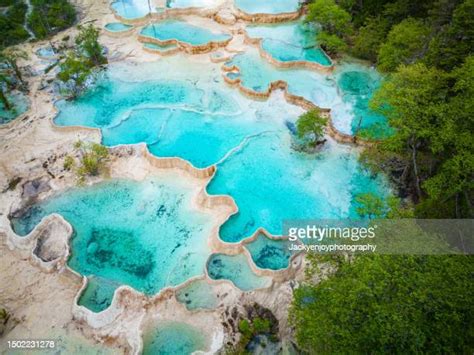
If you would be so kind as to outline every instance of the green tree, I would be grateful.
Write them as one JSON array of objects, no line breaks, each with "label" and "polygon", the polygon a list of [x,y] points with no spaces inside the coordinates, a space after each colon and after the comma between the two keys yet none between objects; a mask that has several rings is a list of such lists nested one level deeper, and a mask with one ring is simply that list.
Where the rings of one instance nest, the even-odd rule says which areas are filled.
[{"label": "green tree", "polygon": [[420,63],[402,67],[386,81],[374,96],[370,105],[375,111],[385,115],[394,129],[394,134],[375,149],[375,164],[382,166],[390,173],[392,165],[398,165],[400,170],[401,186],[407,186],[416,202],[420,202],[416,209],[416,215],[420,217],[469,217],[473,215],[474,138],[474,105],[473,101],[474,73],[474,59],[470,56],[463,66],[451,73],[446,73],[434,68],[429,68]]},{"label": "green tree", "polygon": [[432,216],[440,217],[450,215],[457,218],[464,217],[473,218],[472,206],[474,186],[474,75],[474,55],[466,59],[464,65],[452,72],[448,77],[454,84],[450,89],[445,107],[444,113],[439,120],[440,130],[432,139],[431,150],[438,164],[434,165],[433,174],[424,182],[423,186],[427,192],[427,198],[418,209],[423,217]]},{"label": "green tree", "polygon": [[307,17],[307,21],[314,21],[320,24],[325,32],[335,35],[341,38],[351,33],[351,17],[349,13],[336,4],[334,0],[316,0],[309,5],[309,11]]},{"label": "green tree", "polygon": [[452,11],[452,4],[457,2],[449,2],[446,4],[441,1],[444,6],[433,9],[432,13],[436,11],[437,16],[434,19],[436,27],[436,35],[430,43],[427,58],[428,63],[437,66],[446,70],[450,70],[461,65],[467,56],[471,55],[474,47],[474,19],[472,15],[474,12],[474,0],[466,0],[460,4]]},{"label": "green tree", "polygon": [[0,13],[0,49],[8,46],[17,44],[27,40],[29,36],[24,27],[26,13],[27,11],[27,5],[22,1],[5,1],[1,7],[6,7]]},{"label": "green tree", "polygon": [[314,109],[307,112],[300,116],[296,123],[297,133],[298,137],[302,139],[310,139],[313,144],[317,143],[318,140],[323,136],[324,132],[324,128],[327,122],[327,119],[321,116],[319,110]]},{"label": "green tree", "polygon": [[26,84],[23,78],[22,70],[20,68],[18,64],[18,60],[23,59],[28,59],[27,53],[21,50],[10,48],[3,50],[0,54],[0,61],[4,63],[7,67],[12,75],[18,80],[22,88],[26,88]]},{"label": "green tree", "polygon": [[359,30],[354,40],[353,53],[360,58],[367,59],[373,62],[376,62],[380,46],[384,41],[390,27],[388,21],[381,17],[373,17],[367,19],[365,24]]},{"label": "green tree", "polygon": [[65,83],[71,83],[70,90],[70,97],[75,98],[84,90],[86,82],[92,72],[92,69],[86,57],[76,55],[74,52],[69,52],[64,60],[60,63],[60,70],[58,74],[58,78]]},{"label": "green tree", "polygon": [[338,269],[334,275],[316,285],[309,283],[304,284],[295,290],[293,303],[290,310],[290,320],[295,329],[297,344],[311,354],[356,353],[471,353],[474,349],[474,304],[472,300],[474,296],[474,264],[471,256],[422,256],[360,255],[351,262],[340,262]]},{"label": "green tree", "polygon": [[10,81],[9,81],[8,77],[0,73],[0,100],[7,111],[11,110],[13,107],[11,103],[9,101],[7,95],[7,90],[10,85]]},{"label": "green tree", "polygon": [[382,198],[372,193],[364,193],[358,194],[355,198],[355,200],[358,205],[356,208],[356,212],[362,217],[366,217],[371,219],[376,218],[380,218],[384,216],[387,212],[387,208],[385,203]]},{"label": "green tree", "polygon": [[336,35],[327,33],[323,31],[324,32],[319,33],[318,37],[318,41],[321,46],[328,54],[333,55],[338,55],[343,52],[347,51],[347,45],[345,41]]},{"label": "green tree", "polygon": [[431,29],[422,21],[409,18],[394,26],[390,31],[385,42],[380,47],[378,55],[378,68],[386,72],[395,70],[400,64],[410,64],[415,62],[422,57],[427,49],[427,39]]},{"label": "green tree", "polygon": [[427,163],[425,154],[430,148],[430,142],[439,132],[441,118],[445,111],[444,103],[447,93],[447,78],[446,74],[436,69],[428,68],[423,64],[415,64],[413,65],[400,67],[398,72],[392,75],[390,79],[382,84],[381,88],[376,92],[370,103],[370,107],[376,112],[385,115],[396,132],[379,148],[396,154],[402,165],[407,183],[414,188],[415,199],[422,198],[421,183],[423,174],[421,160]]},{"label": "green tree", "polygon": [[351,17],[349,13],[335,3],[334,0],[316,0],[309,5],[309,10],[306,21],[315,22],[321,25],[322,29],[318,36],[318,40],[321,46],[328,52],[333,55],[336,55],[343,52],[348,48],[344,40],[346,38],[352,33],[351,21]]},{"label": "green tree", "polygon": [[38,39],[43,39],[52,34],[54,34],[72,25],[76,19],[76,15],[74,7],[66,0],[31,0],[31,2],[33,9],[28,19],[28,24]]},{"label": "green tree", "polygon": [[102,54],[103,49],[98,40],[99,34],[99,30],[90,24],[85,27],[79,26],[79,33],[75,40],[76,44],[80,50],[91,62],[91,66],[99,66],[107,63],[107,58]]}]

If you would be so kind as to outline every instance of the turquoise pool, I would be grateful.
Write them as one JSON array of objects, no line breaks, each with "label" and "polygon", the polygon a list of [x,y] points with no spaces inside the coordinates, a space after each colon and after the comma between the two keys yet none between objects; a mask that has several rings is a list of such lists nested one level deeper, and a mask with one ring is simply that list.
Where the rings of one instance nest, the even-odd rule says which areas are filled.
[{"label": "turquoise pool", "polygon": [[216,6],[223,2],[222,0],[167,0],[166,3],[166,7],[171,8],[211,8]]},{"label": "turquoise pool", "polygon": [[271,0],[273,1],[265,0],[234,0],[234,3],[237,8],[248,14],[271,14],[273,15],[281,13],[287,13],[294,12],[298,11],[299,7],[299,0]]},{"label": "turquoise pool", "polygon": [[177,300],[185,305],[188,310],[208,309],[212,309],[216,308],[218,303],[218,299],[214,291],[212,286],[205,280],[197,280],[192,282],[186,286],[180,289],[176,292],[176,296]]},{"label": "turquoise pool", "polygon": [[210,42],[223,42],[231,38],[230,35],[222,33],[214,33],[205,28],[195,26],[183,21],[175,20],[166,20],[144,27],[140,33],[143,36],[157,39],[161,41],[175,40],[193,45],[193,46],[204,45]]},{"label": "turquoise pool", "polygon": [[279,69],[262,59],[256,49],[249,49],[244,53],[236,55],[232,60],[225,64],[229,66],[234,65],[240,68],[240,76],[242,85],[256,92],[266,92],[271,82],[284,79],[288,84],[290,93],[303,97],[322,107],[331,109],[331,114],[334,125],[341,133],[354,134],[361,120],[363,128],[369,128],[377,124],[379,135],[389,135],[390,131],[385,117],[376,114],[369,109],[368,102],[373,93],[380,84],[382,79],[377,71],[361,63],[347,63],[337,66],[333,76],[304,69]]},{"label": "turquoise pool", "polygon": [[246,28],[247,35],[251,38],[262,38],[262,48],[275,59],[282,62],[306,61],[318,63],[324,66],[330,66],[332,63],[330,59],[319,46],[317,39],[318,31],[314,25],[307,24],[301,21],[269,25],[251,25]]},{"label": "turquoise pool", "polygon": [[88,285],[79,302],[94,311],[101,311],[109,306],[115,289],[122,284],[128,285],[148,295],[154,295],[166,286],[174,286],[182,283],[192,277],[204,274],[204,268],[210,252],[207,242],[213,222],[211,215],[197,211],[191,205],[193,192],[186,182],[177,180],[172,176],[164,178],[144,180],[140,182],[129,180],[113,180],[87,187],[74,188],[31,207],[21,218],[12,220],[12,226],[19,235],[27,235],[43,217],[53,213],[60,213],[74,228],[74,235],[71,242],[72,254],[67,264],[82,275],[92,276]]},{"label": "turquoise pool", "polygon": [[[147,0],[117,0],[112,2],[111,6],[114,11],[120,16],[126,19],[135,19],[140,18],[145,16],[150,13],[150,8]],[[152,13],[155,10],[152,8]]]},{"label": "turquoise pool", "polygon": [[113,23],[109,23],[105,25],[105,29],[111,32],[122,32],[130,30],[134,26],[125,24],[119,22],[115,22]]},{"label": "turquoise pool", "polygon": [[[111,65],[108,73],[96,87],[74,102],[58,102],[60,112],[55,121],[59,125],[80,125],[102,128],[103,143],[110,146],[146,142],[154,155],[168,157],[182,157],[200,169],[217,163],[217,174],[207,187],[210,194],[227,194],[234,198],[240,210],[220,230],[221,239],[230,242],[237,242],[253,234],[261,226],[273,234],[281,235],[281,220],[296,218],[337,218],[356,217],[353,199],[356,194],[371,191],[384,195],[386,186],[382,179],[373,177],[359,166],[356,149],[329,141],[320,153],[312,156],[292,150],[292,132],[287,126],[294,123],[303,110],[287,103],[281,96],[275,95],[266,102],[250,100],[223,83],[218,65],[207,63],[188,64],[188,56],[174,56],[155,63],[143,64],[138,68],[133,65]],[[186,68],[179,74],[171,70],[176,64]],[[329,80],[324,84],[337,95]],[[319,75],[307,71],[308,75]]]},{"label": "turquoise pool", "polygon": [[265,269],[278,270],[287,268],[290,263],[290,259],[293,254],[293,252],[289,249],[292,243],[290,241],[281,239],[277,240],[267,238],[264,234],[259,234],[255,241],[245,244],[245,248],[249,251],[254,262],[259,268]]},{"label": "turquoise pool", "polygon": [[334,77],[342,96],[343,104],[333,109],[333,114],[336,118],[340,116],[345,116],[352,117],[350,129],[352,134],[361,133],[377,139],[387,137],[392,131],[387,122],[384,116],[377,114],[369,109],[369,103],[370,99],[376,90],[380,87],[382,80],[381,75],[373,68],[360,64],[347,62],[338,65],[334,73]]},{"label": "turquoise pool", "polygon": [[222,254],[213,254],[210,258],[207,265],[208,274],[211,279],[218,280],[226,279],[232,281],[236,287],[244,291],[250,291],[256,289],[268,287],[271,285],[271,278],[266,276],[264,277],[257,276],[252,270],[249,265],[245,255],[240,254],[233,256]]},{"label": "turquoise pool", "polygon": [[160,324],[154,329],[146,333],[143,342],[143,355],[187,355],[200,350],[202,351],[206,350],[206,340],[203,333],[200,330],[185,323],[173,322],[169,321]]},{"label": "turquoise pool", "polygon": [[177,48],[177,45],[175,44],[162,45],[154,43],[152,43],[146,42],[148,43],[144,43],[144,47],[152,50],[160,52],[164,52]]}]

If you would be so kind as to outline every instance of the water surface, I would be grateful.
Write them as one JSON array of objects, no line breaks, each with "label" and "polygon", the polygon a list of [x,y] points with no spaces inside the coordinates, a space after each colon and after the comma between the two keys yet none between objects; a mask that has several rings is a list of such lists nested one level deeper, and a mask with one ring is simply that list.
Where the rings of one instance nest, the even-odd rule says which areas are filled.
[{"label": "water surface", "polygon": [[139,182],[128,180],[113,180],[87,187],[75,188],[34,205],[21,218],[12,220],[13,229],[20,235],[26,235],[39,223],[42,218],[52,213],[59,213],[74,227],[74,235],[71,242],[72,253],[67,265],[81,274],[92,277],[80,303],[95,311],[101,311],[109,306],[115,289],[122,284],[128,285],[148,295],[154,295],[166,286],[174,286],[182,283],[192,277],[203,274],[206,261],[210,253],[207,241],[214,219],[208,214],[197,211],[192,205],[193,191],[184,181],[168,177],[164,179],[149,179]]},{"label": "water surface", "polygon": [[186,22],[177,20],[166,20],[144,27],[140,33],[141,35],[152,38],[155,38],[161,41],[175,40],[196,46],[200,45],[204,45],[210,42],[223,42],[232,37],[230,35],[222,33],[215,33],[205,28],[192,25]]},{"label": "water surface", "polygon": [[298,11],[299,7],[299,0],[239,0],[234,0],[235,6],[244,12],[250,14],[271,14],[273,15],[281,13],[288,13]]}]

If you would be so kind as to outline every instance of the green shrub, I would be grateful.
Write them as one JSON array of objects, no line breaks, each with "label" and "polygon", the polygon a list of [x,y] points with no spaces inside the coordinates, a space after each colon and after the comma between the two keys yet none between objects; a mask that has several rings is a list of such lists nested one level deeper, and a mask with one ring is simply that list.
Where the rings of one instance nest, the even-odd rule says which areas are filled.
[{"label": "green shrub", "polygon": [[70,155],[66,156],[63,167],[67,170],[71,170],[74,166],[75,164],[74,160]]},{"label": "green shrub", "polygon": [[108,161],[109,155],[108,149],[100,144],[94,143],[86,143],[78,140],[74,145],[74,149],[79,152],[80,157],[77,165],[72,156],[67,156],[64,163],[64,167],[67,171],[77,166],[75,170],[79,182],[82,184],[87,176],[97,176],[106,169],[106,165]]}]

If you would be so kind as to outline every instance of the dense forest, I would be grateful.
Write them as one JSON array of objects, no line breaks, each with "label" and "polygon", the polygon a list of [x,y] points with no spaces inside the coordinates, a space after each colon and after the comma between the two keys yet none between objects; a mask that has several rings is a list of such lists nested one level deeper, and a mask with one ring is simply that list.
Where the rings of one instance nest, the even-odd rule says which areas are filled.
[{"label": "dense forest", "polygon": [[[318,22],[322,28],[318,38],[323,48],[334,56],[342,58],[347,55],[369,60],[385,75],[384,81],[370,102],[371,109],[386,116],[394,131],[390,137],[376,143],[361,155],[361,161],[374,172],[385,171],[394,183],[400,203],[387,203],[374,196],[356,196],[363,217],[472,218],[474,191],[474,43],[474,0],[432,0],[420,1],[398,0],[315,0],[309,4],[307,20]],[[296,290],[290,315],[299,347],[311,353],[472,353],[474,348],[474,261],[471,255],[365,255],[347,259],[335,257],[330,260],[337,270],[327,279],[315,284],[309,279]],[[311,256],[311,271],[317,270],[326,257]]]},{"label": "dense forest", "polygon": [[25,27],[25,25],[30,29],[34,36],[34,39],[43,39],[50,35],[54,34],[70,26],[75,22],[76,18],[74,7],[66,0],[31,0],[32,9],[28,14],[28,7],[25,1],[21,0],[0,0],[0,31],[1,35],[0,42],[0,49],[8,46],[17,44],[30,39],[30,35]]}]

